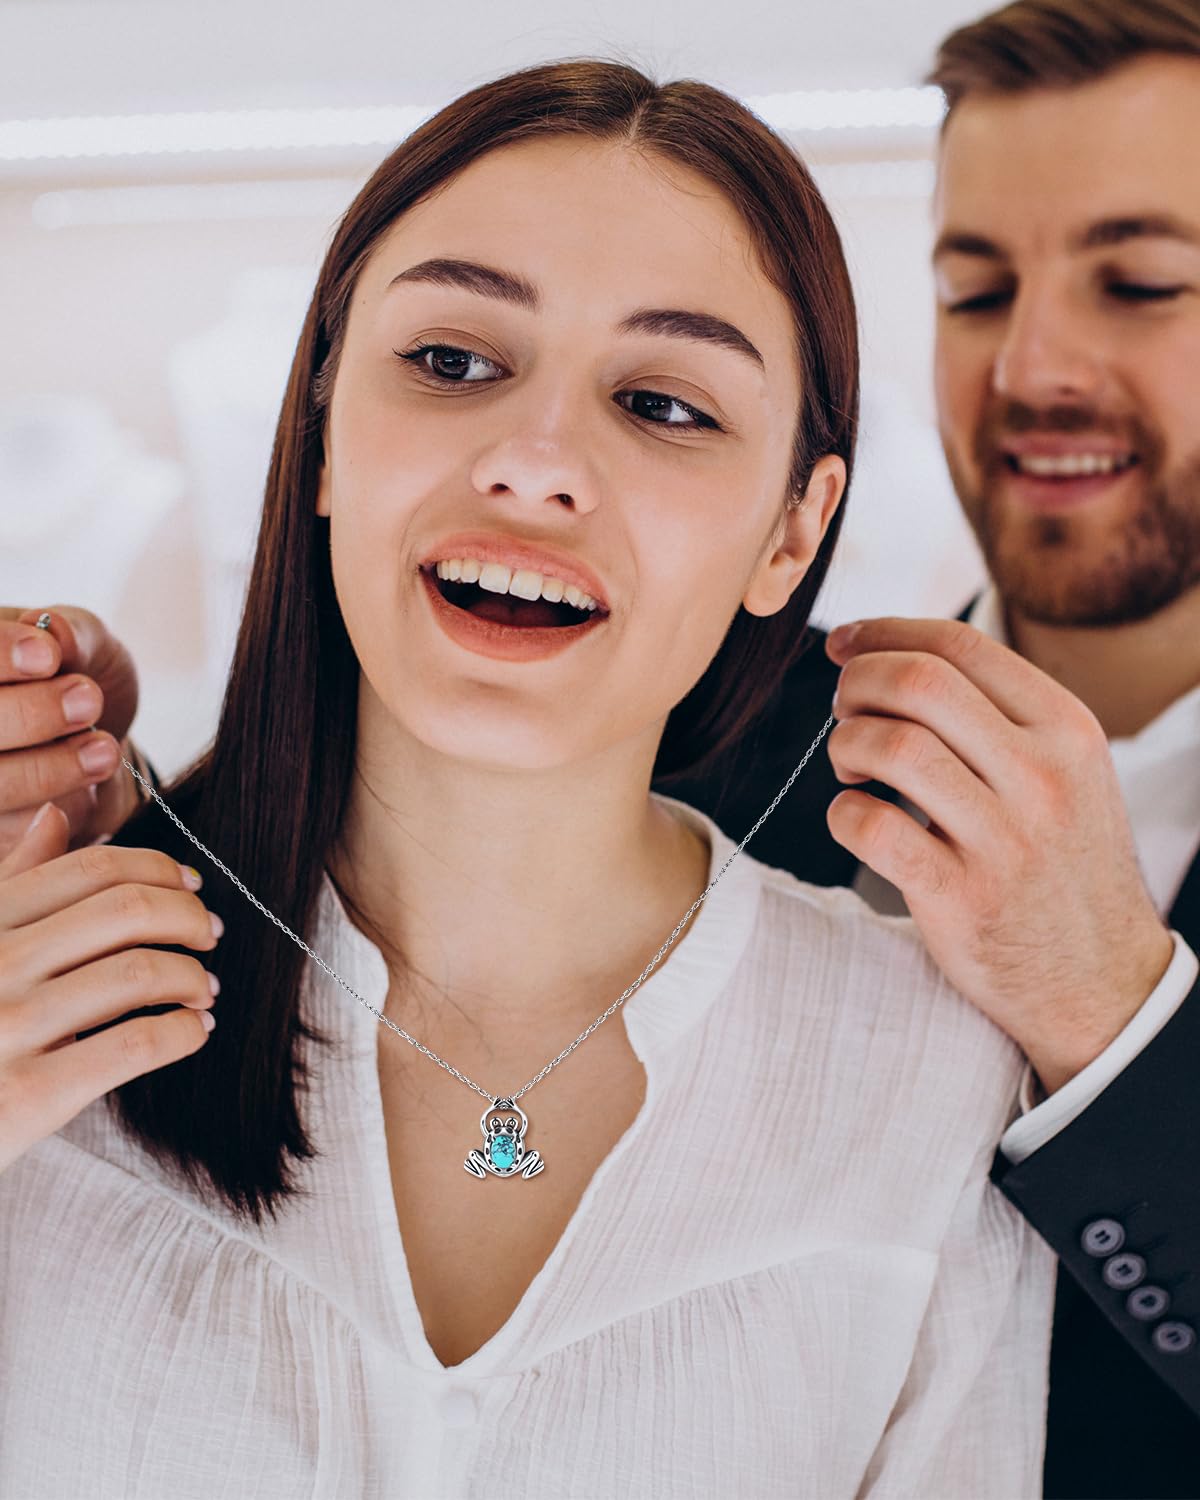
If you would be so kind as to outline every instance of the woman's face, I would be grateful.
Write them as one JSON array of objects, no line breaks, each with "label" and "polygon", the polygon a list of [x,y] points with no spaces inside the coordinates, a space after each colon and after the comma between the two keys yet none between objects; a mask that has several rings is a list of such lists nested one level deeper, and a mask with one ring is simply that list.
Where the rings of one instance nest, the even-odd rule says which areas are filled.
[{"label": "woman's face", "polygon": [[781,519],[800,393],[789,303],[762,275],[738,213],[701,177],[626,147],[559,137],[495,149],[397,220],[376,247],[354,291],[327,423],[317,513],[330,517],[333,582],[363,672],[366,709],[383,708],[401,730],[437,752],[493,768],[542,769],[585,760],[621,742],[641,741],[651,759],[667,715],[709,665],[740,603],[760,615],[781,608],[809,565],[840,496],[845,470],[837,457],[821,460],[804,510]]}]

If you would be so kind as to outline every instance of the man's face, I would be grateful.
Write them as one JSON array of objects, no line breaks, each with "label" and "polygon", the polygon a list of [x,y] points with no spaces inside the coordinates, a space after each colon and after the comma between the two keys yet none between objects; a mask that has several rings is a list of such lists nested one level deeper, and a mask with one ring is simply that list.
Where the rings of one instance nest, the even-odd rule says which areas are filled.
[{"label": "man's face", "polygon": [[1026,617],[1053,624],[1102,625],[1146,618],[1200,583],[1200,149],[1200,59],[1155,56],[1137,60],[1099,81],[1077,87],[969,97],[958,106],[945,131],[935,203],[937,311],[935,369],[940,434],[955,487],[1004,600]]}]

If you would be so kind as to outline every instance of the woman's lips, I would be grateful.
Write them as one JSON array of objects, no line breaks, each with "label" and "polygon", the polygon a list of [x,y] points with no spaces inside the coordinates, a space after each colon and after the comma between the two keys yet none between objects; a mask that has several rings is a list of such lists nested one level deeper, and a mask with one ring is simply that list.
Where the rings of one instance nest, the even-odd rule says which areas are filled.
[{"label": "woman's lips", "polygon": [[526,661],[544,659],[557,655],[603,624],[606,617],[597,612],[580,624],[549,627],[520,627],[480,618],[446,600],[438,588],[436,575],[432,569],[420,568],[419,576],[436,621],[446,635],[455,643],[482,656],[505,661]]},{"label": "woman's lips", "polygon": [[608,596],[599,579],[582,561],[551,549],[537,547],[516,538],[489,533],[458,533],[443,540],[421,565],[425,568],[434,566],[437,562],[458,557],[470,558],[480,563],[494,562],[505,565],[512,571],[526,569],[571,584],[597,600],[603,612],[608,613]]}]

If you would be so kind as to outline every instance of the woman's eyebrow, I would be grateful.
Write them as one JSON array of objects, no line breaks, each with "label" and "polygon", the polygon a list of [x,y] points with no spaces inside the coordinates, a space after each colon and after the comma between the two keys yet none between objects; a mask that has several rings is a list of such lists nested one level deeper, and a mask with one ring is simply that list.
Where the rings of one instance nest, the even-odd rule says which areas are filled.
[{"label": "woman's eyebrow", "polygon": [[[464,259],[437,257],[420,262],[393,277],[386,290],[399,284],[421,282],[458,288],[507,302],[528,311],[539,312],[542,300],[538,288],[524,277]],[[701,341],[739,353],[765,371],[765,363],[760,352],[739,328],[716,315],[685,310],[644,308],[635,310],[617,325],[617,333],[647,333]]]}]

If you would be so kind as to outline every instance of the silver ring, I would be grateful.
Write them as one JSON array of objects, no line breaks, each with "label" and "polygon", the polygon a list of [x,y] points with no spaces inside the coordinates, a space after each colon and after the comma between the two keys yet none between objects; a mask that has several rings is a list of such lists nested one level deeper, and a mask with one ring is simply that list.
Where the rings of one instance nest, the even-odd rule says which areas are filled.
[{"label": "silver ring", "polygon": [[43,612],[38,618],[35,623],[35,628],[46,630],[50,629],[51,616],[49,612]]}]

